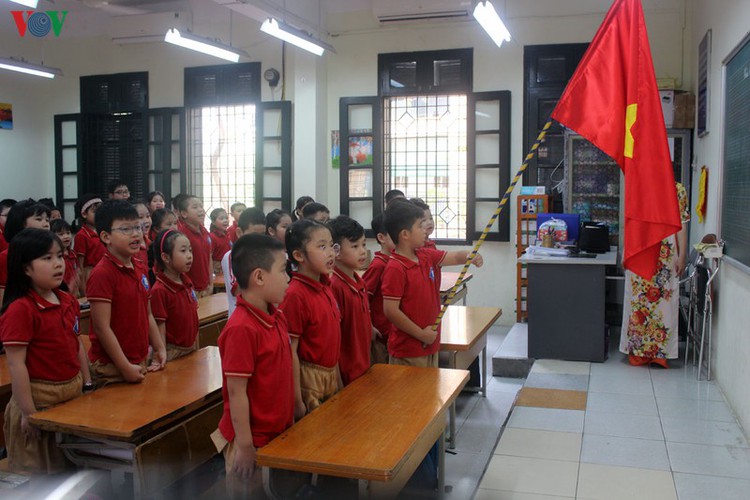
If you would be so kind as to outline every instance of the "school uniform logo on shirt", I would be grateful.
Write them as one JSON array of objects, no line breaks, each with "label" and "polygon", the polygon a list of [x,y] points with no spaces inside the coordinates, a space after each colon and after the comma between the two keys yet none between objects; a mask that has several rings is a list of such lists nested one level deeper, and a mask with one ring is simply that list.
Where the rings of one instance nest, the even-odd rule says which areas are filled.
[{"label": "school uniform logo on shirt", "polygon": [[194,301],[197,302],[198,300],[196,293],[194,289],[191,289],[191,296]]},{"label": "school uniform logo on shirt", "polygon": [[433,267],[430,267],[429,275],[429,279],[432,281],[436,280],[435,279],[435,275]]},{"label": "school uniform logo on shirt", "polygon": [[79,324],[79,318],[77,315],[75,318],[74,326],[73,324],[73,329],[74,333],[78,336],[80,331]]},{"label": "school uniform logo on shirt", "polygon": [[145,290],[148,291],[149,291],[149,284],[148,279],[146,275],[142,275],[141,279],[141,283]]}]

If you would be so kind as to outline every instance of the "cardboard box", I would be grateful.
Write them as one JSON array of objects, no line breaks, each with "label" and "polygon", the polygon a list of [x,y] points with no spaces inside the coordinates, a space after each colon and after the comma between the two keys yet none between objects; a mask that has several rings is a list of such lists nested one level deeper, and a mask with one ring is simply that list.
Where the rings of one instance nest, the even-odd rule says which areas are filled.
[{"label": "cardboard box", "polygon": [[693,129],[695,125],[696,107],[695,109],[696,102],[695,95],[690,93],[679,93],[675,95],[674,102],[674,111],[673,128],[678,128]]}]

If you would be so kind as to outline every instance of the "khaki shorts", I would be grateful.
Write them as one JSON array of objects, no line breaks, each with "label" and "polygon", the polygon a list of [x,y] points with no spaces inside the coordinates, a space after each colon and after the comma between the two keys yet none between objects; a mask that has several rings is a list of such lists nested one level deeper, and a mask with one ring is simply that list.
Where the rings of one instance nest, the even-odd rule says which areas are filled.
[{"label": "khaki shorts", "polygon": [[432,353],[434,354],[416,357],[410,357],[396,358],[392,356],[389,356],[389,364],[396,365],[431,368],[438,368],[439,365],[438,360],[438,353]]},{"label": "khaki shorts", "polygon": [[336,393],[339,389],[336,367],[328,368],[308,362],[300,360],[300,386],[302,395],[302,399],[308,413],[320,406],[323,402]]},{"label": "khaki shorts", "polygon": [[378,364],[388,364],[389,360],[387,346],[376,339],[373,339],[371,343],[371,365]]},{"label": "khaki shorts", "polygon": [[[104,363],[98,360],[90,364],[90,372],[92,379],[92,381],[97,389],[113,383],[127,382],[126,381],[114,363]],[[140,363],[141,369],[141,373],[146,374],[147,359]]]},{"label": "khaki shorts", "polygon": [[[8,466],[11,471],[21,473],[44,474],[54,474],[62,472],[70,467],[61,449],[57,446],[54,433],[42,431],[39,439],[26,436],[21,429],[22,411],[12,396],[4,412],[4,432],[8,454]],[[82,387],[82,377],[80,373],[68,381],[59,382],[39,381],[32,380],[30,384],[32,399],[37,410],[41,410],[77,397],[81,395]]]},{"label": "khaki shorts", "polygon": [[246,498],[255,499],[263,499],[267,498],[264,491],[262,479],[262,469],[256,466],[252,475],[247,478],[242,478],[236,475],[233,470],[237,452],[237,448],[234,441],[230,442],[226,440],[222,433],[218,429],[211,434],[211,438],[218,452],[223,453],[225,461],[226,481],[227,497],[234,499],[242,499]]},{"label": "khaki shorts", "polygon": [[196,290],[196,294],[198,298],[201,298],[209,296],[213,294],[213,285],[211,285],[205,289],[200,291]]},{"label": "khaki shorts", "polygon": [[198,348],[198,337],[196,337],[196,340],[193,345],[186,347],[176,345],[168,343],[166,345],[166,349],[167,361],[171,361],[182,357],[187,355],[197,350]]}]

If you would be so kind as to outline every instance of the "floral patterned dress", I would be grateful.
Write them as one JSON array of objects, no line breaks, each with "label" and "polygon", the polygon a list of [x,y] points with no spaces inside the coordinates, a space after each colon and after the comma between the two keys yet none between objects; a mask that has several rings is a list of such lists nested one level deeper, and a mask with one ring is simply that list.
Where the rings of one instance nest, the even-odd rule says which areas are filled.
[{"label": "floral patterned dress", "polygon": [[[675,234],[662,241],[657,272],[651,280],[647,280],[627,270],[625,274],[625,290],[622,331],[619,348],[621,352],[630,355],[632,364],[634,358],[641,358],[645,361],[656,360],[666,367],[666,359],[678,358],[679,288],[679,277],[674,274],[675,260],[677,256],[677,242]],[[680,183],[676,184],[680,212],[683,225],[689,220],[689,210],[686,190]]]}]

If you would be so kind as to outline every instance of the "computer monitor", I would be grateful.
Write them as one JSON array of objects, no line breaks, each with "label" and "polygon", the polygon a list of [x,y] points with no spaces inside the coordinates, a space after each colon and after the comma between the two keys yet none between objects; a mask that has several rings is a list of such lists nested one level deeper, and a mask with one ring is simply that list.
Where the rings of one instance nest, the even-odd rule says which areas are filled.
[{"label": "computer monitor", "polygon": [[577,241],[579,237],[580,221],[580,214],[562,213],[539,213],[537,216],[537,228],[541,226],[541,224],[553,218],[555,219],[562,220],[567,224],[568,240]]}]

